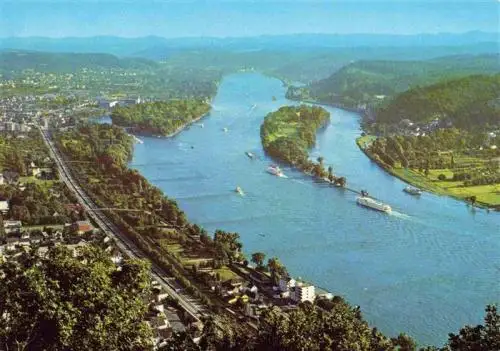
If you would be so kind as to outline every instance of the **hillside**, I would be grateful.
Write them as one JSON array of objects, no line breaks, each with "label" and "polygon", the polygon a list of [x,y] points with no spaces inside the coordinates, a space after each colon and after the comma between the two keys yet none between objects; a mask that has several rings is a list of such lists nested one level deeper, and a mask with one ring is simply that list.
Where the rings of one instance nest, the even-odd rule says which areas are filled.
[{"label": "hillside", "polygon": [[146,59],[130,58],[119,58],[110,54],[96,53],[55,53],[28,51],[5,51],[0,53],[0,71],[21,71],[27,69],[32,69],[39,72],[66,73],[72,73],[83,68],[92,69],[149,69],[157,67],[157,63]]},{"label": "hillside", "polygon": [[433,84],[444,79],[458,78],[473,74],[492,74],[500,72],[499,54],[484,54],[482,55],[461,55],[449,56],[423,61],[391,61],[383,60],[354,62],[342,68],[327,78],[311,84],[305,89],[290,88],[288,93],[289,97],[297,99],[312,99],[328,103],[337,103],[349,107],[355,107],[359,104],[370,104],[377,105],[382,103],[392,96],[416,86]]},{"label": "hillside", "polygon": [[487,125],[500,125],[500,73],[494,76],[476,75],[458,79],[448,80],[422,88],[418,87],[409,90],[399,95],[386,106],[377,111],[376,122],[387,124],[397,123],[403,119],[408,119],[414,122],[428,122],[436,118],[452,122],[455,127],[468,128]]}]

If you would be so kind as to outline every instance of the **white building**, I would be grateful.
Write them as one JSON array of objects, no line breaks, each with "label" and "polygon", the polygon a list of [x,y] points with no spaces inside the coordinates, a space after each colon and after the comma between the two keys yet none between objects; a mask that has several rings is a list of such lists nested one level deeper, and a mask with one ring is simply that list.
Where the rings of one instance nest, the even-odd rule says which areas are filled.
[{"label": "white building", "polygon": [[301,285],[299,284],[295,286],[295,292],[292,296],[293,300],[297,302],[303,302],[308,301],[313,302],[315,299],[315,287],[312,285],[305,284]]},{"label": "white building", "polygon": [[0,201],[0,211],[3,215],[4,214],[8,213],[9,209],[9,205],[8,201],[2,200],[4,201]]}]

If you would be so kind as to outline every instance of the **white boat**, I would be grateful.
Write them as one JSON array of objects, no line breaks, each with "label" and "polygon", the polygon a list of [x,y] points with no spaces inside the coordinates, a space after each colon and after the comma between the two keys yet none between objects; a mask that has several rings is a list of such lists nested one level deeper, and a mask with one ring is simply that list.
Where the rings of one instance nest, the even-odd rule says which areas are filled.
[{"label": "white boat", "polygon": [[408,186],[404,188],[403,191],[411,195],[421,195],[422,193],[423,192],[419,189],[414,187]]},{"label": "white boat", "polygon": [[241,187],[237,186],[235,189],[235,193],[236,192],[241,195],[244,195],[244,193]]},{"label": "white boat", "polygon": [[248,157],[252,159],[256,157],[255,156],[252,152],[247,152],[249,151],[245,152],[245,153]]},{"label": "white boat", "polygon": [[383,212],[390,213],[392,210],[390,206],[381,202],[377,201],[372,198],[365,196],[361,196],[357,198],[357,203],[360,205],[377,210]]},{"label": "white boat", "polygon": [[200,125],[201,128],[204,128],[204,124],[202,122]]},{"label": "white boat", "polygon": [[224,132],[228,132],[228,128],[224,127],[223,130]]},{"label": "white boat", "polygon": [[276,165],[271,165],[267,168],[267,172],[273,175],[280,177],[285,177],[285,176],[281,169]]}]

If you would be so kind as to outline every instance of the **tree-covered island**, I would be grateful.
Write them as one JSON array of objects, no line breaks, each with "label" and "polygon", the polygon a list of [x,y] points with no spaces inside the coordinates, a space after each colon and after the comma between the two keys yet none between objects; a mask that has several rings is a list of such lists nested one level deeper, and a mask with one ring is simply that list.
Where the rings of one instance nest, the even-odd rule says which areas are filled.
[{"label": "tree-covered island", "polygon": [[200,119],[210,111],[210,104],[204,100],[198,99],[183,99],[179,100],[149,102],[127,106],[118,106],[113,109],[111,116],[113,123],[120,126],[127,127],[133,133],[149,135],[172,136],[181,130],[187,125]]},{"label": "tree-covered island", "polygon": [[341,186],[345,186],[345,178],[341,177],[334,177],[332,167],[325,170],[322,157],[318,157],[317,163],[312,162],[308,156],[308,150],[314,146],[316,141],[316,131],[327,124],[330,119],[330,113],[321,107],[302,105],[300,106],[285,106],[267,115],[260,129],[261,140],[264,150],[272,157],[286,164],[296,167],[301,170],[316,177],[327,180]]}]

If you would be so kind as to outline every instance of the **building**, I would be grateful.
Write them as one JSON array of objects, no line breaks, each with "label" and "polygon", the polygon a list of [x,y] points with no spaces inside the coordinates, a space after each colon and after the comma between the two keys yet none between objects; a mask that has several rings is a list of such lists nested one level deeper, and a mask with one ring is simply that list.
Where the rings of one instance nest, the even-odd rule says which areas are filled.
[{"label": "building", "polygon": [[282,292],[287,292],[292,288],[296,286],[296,280],[288,276],[287,276],[285,277],[280,278],[279,283],[279,290]]},{"label": "building", "polygon": [[315,287],[312,285],[307,284],[303,284],[301,285],[299,284],[295,286],[295,291],[293,295],[292,296],[293,300],[297,302],[303,302],[307,301],[312,302],[315,300]]},{"label": "building", "polygon": [[0,185],[3,185],[5,182],[5,180],[2,173],[0,173]]},{"label": "building", "polygon": [[21,221],[15,221],[7,220],[3,222],[5,234],[18,233],[20,233],[22,229],[22,225]]},{"label": "building", "polygon": [[72,224],[71,229],[80,235],[93,230],[94,228],[90,222],[86,221],[77,221]]},{"label": "building", "polygon": [[1,200],[0,203],[0,213],[5,214],[9,211],[9,205],[8,201],[5,200]]}]

